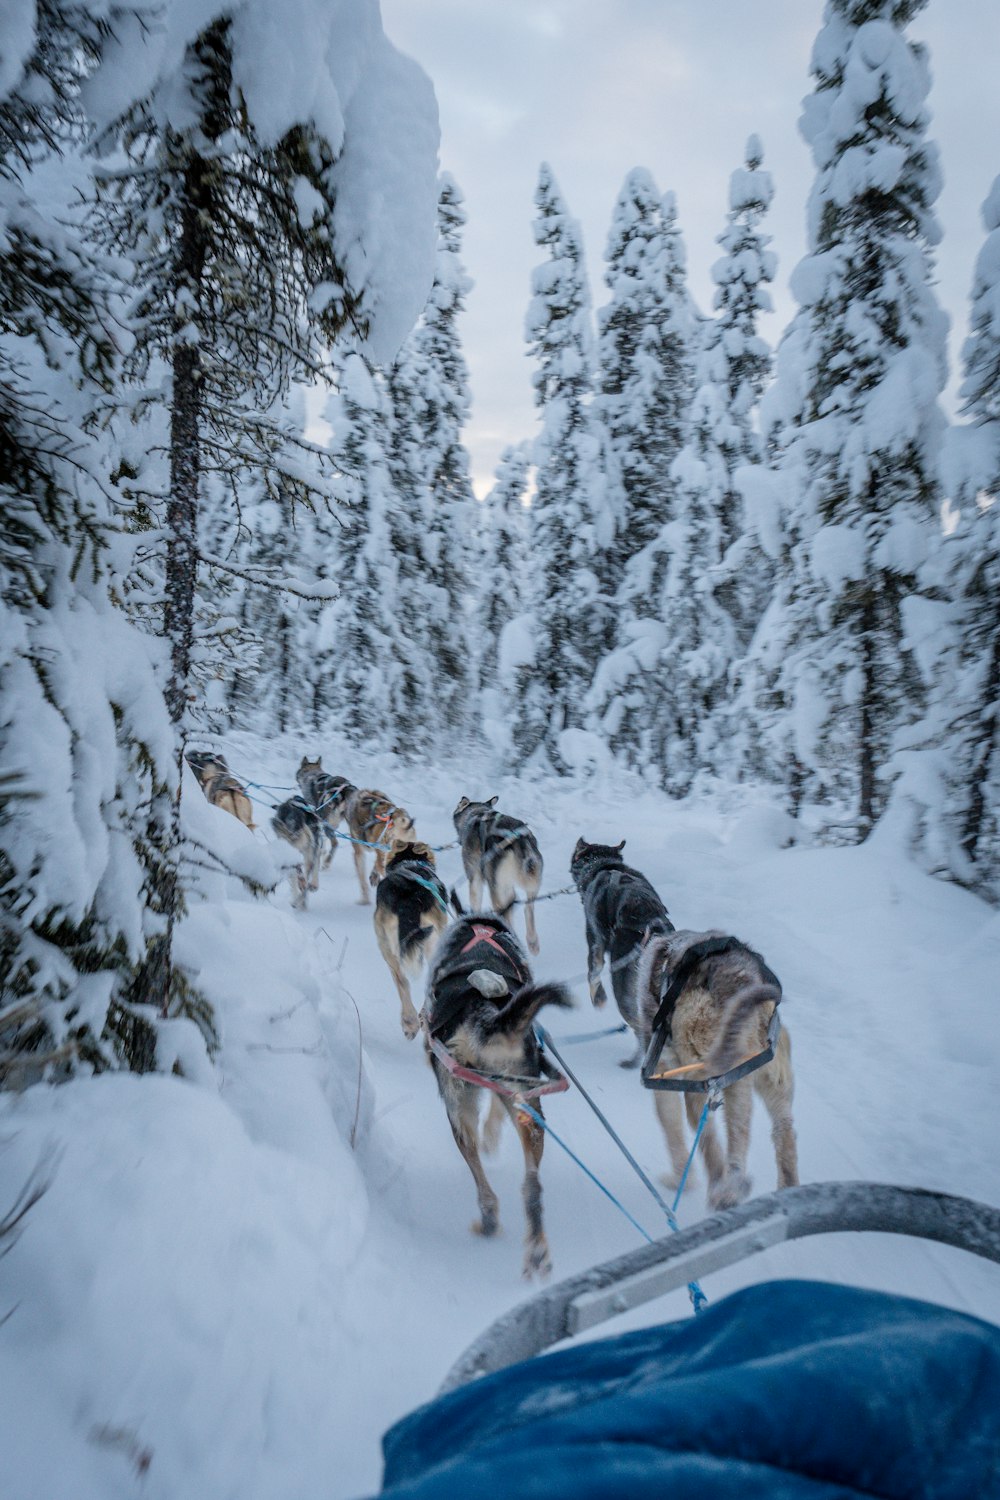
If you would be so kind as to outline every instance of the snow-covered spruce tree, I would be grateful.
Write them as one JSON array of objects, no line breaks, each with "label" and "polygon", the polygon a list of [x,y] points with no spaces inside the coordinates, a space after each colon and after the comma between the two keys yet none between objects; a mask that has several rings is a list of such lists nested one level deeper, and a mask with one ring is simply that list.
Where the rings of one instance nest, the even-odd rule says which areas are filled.
[{"label": "snow-covered spruce tree", "polygon": [[1000,176],[982,206],[987,238],[976,263],[969,336],[963,348],[962,414],[969,419],[974,435],[970,464],[953,492],[965,515],[968,546],[961,571],[961,598],[964,606],[960,653],[963,670],[958,698],[973,710],[958,726],[964,730],[952,769],[952,780],[962,791],[961,844],[964,853],[979,875],[1000,892],[1000,759],[996,750],[1000,728]]},{"label": "snow-covered spruce tree", "polygon": [[795,270],[791,286],[801,306],[779,349],[778,383],[766,402],[780,426],[777,442],[784,510],[777,532],[783,537],[772,599],[753,642],[751,657],[769,664],[764,674],[749,672],[753,700],[745,710],[757,739],[767,740],[794,808],[804,793],[840,803],[839,820],[863,840],[884,808],[888,789],[884,773],[895,733],[920,714],[921,686],[903,623],[904,604],[915,594],[920,564],[939,539],[936,467],[943,423],[937,400],[944,381],[944,320],[933,294],[931,248],[940,236],[932,209],[940,184],[936,150],[926,139],[929,76],[925,49],[907,40],[903,29],[925,0],[829,0],[811,63],[817,89],[806,101],[801,127],[819,168],[808,210],[810,252]]},{"label": "snow-covered spruce tree", "polygon": [[950,428],[945,444],[943,474],[951,504],[959,513],[942,545],[932,553],[923,572],[930,598],[911,608],[907,624],[927,680],[926,717],[901,738],[899,760],[903,772],[893,802],[910,823],[906,831],[929,867],[1000,896],[1000,756],[996,753],[1000,707],[1000,178],[996,179],[982,209],[987,236],[976,262],[971,300],[970,332],[963,346],[962,414],[968,421]]},{"label": "snow-covered spruce tree", "polygon": [[[55,158],[60,157],[67,216],[81,180],[74,148],[79,139],[78,80],[99,61],[102,32],[85,7],[41,2],[6,8],[0,74],[0,554],[0,756],[6,792],[0,799],[0,1086],[22,1086],[53,1066],[64,1074],[75,1066],[152,1068],[156,1060],[156,1024],[134,1004],[134,977],[158,928],[145,907],[159,876],[162,851],[147,833],[148,808],[170,774],[169,725],[145,643],[112,602],[120,587],[113,507],[101,478],[107,460],[84,426],[89,407],[115,374],[104,278],[68,223],[56,226],[50,210]],[[31,168],[40,162],[49,171],[43,209]]]},{"label": "snow-covered spruce tree", "polygon": [[423,316],[403,348],[390,377],[395,425],[392,444],[392,464],[399,514],[392,518],[393,542],[401,571],[400,582],[411,617],[407,636],[413,648],[411,669],[406,673],[404,713],[408,721],[407,738],[414,749],[442,744],[451,747],[470,730],[475,672],[467,641],[469,605],[467,572],[475,502],[462,432],[471,406],[468,372],[461,346],[458,323],[471,282],[461,262],[461,239],[466,217],[461,191],[449,174],[441,174],[438,204],[438,249],[434,280]]},{"label": "snow-covered spruce tree", "polygon": [[391,544],[389,522],[395,499],[385,450],[389,416],[388,394],[373,370],[359,354],[343,358],[338,396],[330,401],[327,414],[334,431],[332,446],[339,470],[338,497],[346,522],[337,563],[337,596],[324,610],[325,639],[333,643],[325,672],[324,703],[329,723],[358,747],[397,748],[406,755],[414,752],[409,721],[393,722],[392,707],[403,700],[402,680],[410,652],[394,609],[398,595],[396,561]]},{"label": "snow-covered spruce tree", "polygon": [[475,593],[477,649],[480,693],[494,691],[499,685],[503,631],[510,622],[529,612],[536,604],[532,582],[534,571],[529,557],[527,499],[530,480],[531,453],[528,441],[504,447],[499,461],[494,484],[480,507],[477,548],[477,587]]},{"label": "snow-covered spruce tree", "polygon": [[734,622],[740,646],[746,648],[767,601],[771,563],[754,531],[754,515],[743,499],[739,476],[744,467],[761,465],[764,456],[755,413],[771,374],[771,351],[757,329],[761,313],[773,310],[767,283],[773,280],[777,260],[759,226],[774,196],[771,174],[763,169],[763,148],[756,134],[747,141],[744,165],[730,177],[728,224],[717,241],[725,253],[712,267],[715,318],[705,327],[696,383],[710,383],[720,392],[722,411],[715,438],[726,475],[720,506],[721,537],[724,555],[716,588]]},{"label": "snow-covered spruce tree", "polygon": [[579,226],[568,214],[550,168],[543,164],[535,197],[538,215],[533,227],[536,243],[549,249],[549,259],[534,270],[526,330],[529,350],[538,363],[532,379],[543,426],[535,442],[536,492],[533,501],[532,538],[542,581],[531,630],[535,660],[520,668],[513,742],[517,764],[546,761],[558,770],[565,766],[559,736],[582,723],[583,700],[596,661],[609,644],[613,601],[599,591],[598,556],[613,540],[612,511],[605,504],[601,430],[591,406],[594,374],[590,305]]},{"label": "snow-covered spruce tree", "polygon": [[610,478],[620,486],[620,524],[613,550],[621,565],[612,646],[600,662],[586,703],[598,733],[626,763],[641,769],[660,765],[660,755],[651,748],[661,737],[650,693],[650,676],[665,641],[660,610],[670,562],[671,521],[676,515],[676,489],[671,470],[687,435],[696,357],[701,338],[700,321],[686,284],[686,255],[673,192],[659,198],[647,172],[630,173],[617,203],[607,254],[612,301],[600,313],[602,389],[598,404],[609,434]]},{"label": "snow-covered spruce tree", "polygon": [[610,475],[618,489],[614,554],[619,582],[630,560],[652,541],[671,514],[670,467],[685,439],[687,415],[693,391],[693,360],[697,339],[697,317],[687,288],[685,248],[678,224],[675,196],[670,192],[661,199],[650,173],[638,167],[628,174],[616,202],[605,254],[605,280],[612,298],[598,313],[600,388],[594,403],[607,433]]},{"label": "snow-covered spruce tree", "polygon": [[[322,351],[349,322],[363,329],[372,311],[347,284],[346,259],[364,275],[360,251],[337,214],[340,194],[356,205],[338,173],[358,124],[328,75],[325,89],[317,85],[324,56],[340,37],[304,36],[294,22],[280,36],[290,65],[310,47],[313,105],[329,124],[326,135],[308,121],[303,99],[282,96],[283,72],[276,70],[274,90],[260,93],[257,26],[268,23],[259,6],[248,4],[214,20],[185,47],[180,65],[161,74],[150,91],[109,123],[100,141],[125,155],[125,164],[107,169],[98,208],[101,244],[132,261],[135,271],[132,314],[135,341],[124,371],[145,399],[166,404],[169,416],[169,481],[164,513],[165,636],[172,656],[166,692],[181,765],[187,718],[199,552],[198,513],[203,478],[216,473],[234,487],[253,475],[291,500],[325,488],[314,466],[286,462],[300,435],[278,421],[279,403],[291,380],[323,374]],[[171,932],[182,902],[175,869],[162,892],[169,932],[148,980],[150,997],[166,1007],[171,985]],[[179,791],[167,810],[171,849],[179,849]],[[356,39],[335,16],[327,26],[343,26],[348,51]]]}]

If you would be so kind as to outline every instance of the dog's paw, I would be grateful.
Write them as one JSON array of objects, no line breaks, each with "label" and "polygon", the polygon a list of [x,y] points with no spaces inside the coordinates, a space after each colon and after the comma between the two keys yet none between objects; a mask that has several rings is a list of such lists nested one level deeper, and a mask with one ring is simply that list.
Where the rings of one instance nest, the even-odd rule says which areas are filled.
[{"label": "dog's paw", "polygon": [[470,1226],[470,1230],[473,1234],[485,1238],[492,1238],[502,1233],[498,1216],[494,1215],[485,1215],[480,1219],[474,1220]]},{"label": "dog's paw", "polygon": [[380,880],[380,876],[377,869],[373,869],[369,875],[369,883],[372,888],[374,888],[378,886]]},{"label": "dog's paw", "polygon": [[549,1249],[547,1242],[544,1237],[539,1241],[529,1243],[526,1248],[522,1274],[524,1280],[530,1281],[537,1276],[540,1280],[548,1277],[551,1273],[552,1267]]},{"label": "dog's paw", "polygon": [[723,1178],[709,1187],[708,1202],[710,1208],[719,1211],[736,1207],[749,1197],[752,1189],[752,1179],[746,1174],[736,1169],[730,1169]]},{"label": "dog's paw", "polygon": [[600,981],[591,991],[592,1001],[595,1008],[603,1008],[607,1002],[607,995],[603,985]]},{"label": "dog's paw", "polygon": [[420,1018],[415,1010],[410,1014],[404,1014],[402,1017],[402,1030],[407,1040],[413,1040],[418,1034],[420,1030]]},{"label": "dog's paw", "polygon": [[357,904],[364,906],[371,906],[371,901],[369,895],[366,893],[359,897]]}]

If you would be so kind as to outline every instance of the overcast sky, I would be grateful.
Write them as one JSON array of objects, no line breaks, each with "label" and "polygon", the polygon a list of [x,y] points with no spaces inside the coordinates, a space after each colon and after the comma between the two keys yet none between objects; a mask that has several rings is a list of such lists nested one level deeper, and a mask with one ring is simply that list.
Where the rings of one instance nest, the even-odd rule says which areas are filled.
[{"label": "overcast sky", "polygon": [[[762,330],[774,345],[793,310],[788,275],[805,250],[803,210],[815,173],[798,129],[801,99],[810,91],[809,58],[824,10],[823,0],[381,0],[385,30],[396,44],[419,61],[434,82],[442,118],[442,166],[454,175],[465,195],[468,218],[463,259],[475,282],[462,323],[463,341],[472,377],[473,415],[466,433],[478,493],[488,490],[502,445],[535,434],[536,424],[523,331],[531,269],[542,258],[532,240],[533,198],[540,161],[550,162],[570,210],[581,222],[595,306],[606,300],[603,254],[613,204],[626,173],[638,164],[651,170],[660,188],[675,190],[687,248],[691,288],[703,312],[711,309],[710,267],[718,252],[715,241],[724,224],[729,173],[740,163],[748,134],[761,135],[777,195],[767,223],[780,264],[773,292],[776,310]],[[909,32],[931,46],[933,135],[941,150],[945,187],[937,207],[945,235],[937,257],[940,299],[952,318],[952,362],[964,335],[972,267],[983,238],[979,207],[1000,167],[1000,0],[932,0]]]}]

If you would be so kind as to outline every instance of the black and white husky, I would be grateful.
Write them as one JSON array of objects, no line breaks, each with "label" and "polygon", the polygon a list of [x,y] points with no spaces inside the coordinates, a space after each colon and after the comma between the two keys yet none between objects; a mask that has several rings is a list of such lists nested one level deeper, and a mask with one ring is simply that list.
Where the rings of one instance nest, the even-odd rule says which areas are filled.
[{"label": "black and white husky", "polygon": [[[433,1050],[431,1038],[443,1044],[457,1064],[481,1074],[521,1080],[542,1078],[545,1065],[532,1025],[539,1010],[548,1003],[567,1007],[573,1002],[562,984],[533,984],[525,952],[505,922],[495,914],[463,916],[450,927],[439,945],[429,978],[423,1017],[428,1040],[428,1053],[455,1140],[476,1184],[480,1216],[472,1231],[489,1237],[499,1230],[498,1200],[486,1177],[480,1157],[478,1119],[482,1087],[453,1075]],[[505,1112],[519,1134],[525,1161],[523,1196],[526,1224],[523,1276],[546,1275],[552,1266],[543,1226],[541,1191],[538,1174],[544,1143],[544,1129],[505,1095],[493,1093],[483,1148],[491,1148]],[[541,1116],[538,1100],[531,1107]]]},{"label": "black and white husky", "polygon": [[297,910],[306,910],[307,891],[318,889],[320,862],[327,842],[323,822],[310,805],[301,797],[296,796],[286,800],[277,807],[271,820],[271,825],[276,835],[296,849],[302,857],[302,865],[291,871],[292,905]]},{"label": "black and white husky", "polygon": [[388,856],[384,876],[377,886],[374,925],[379,949],[391,972],[401,1003],[401,1022],[404,1034],[409,1039],[415,1038],[420,1026],[419,1017],[412,1001],[409,982],[431,958],[440,935],[449,922],[447,891],[436,872],[434,853],[423,842],[396,840]]},{"label": "black and white husky", "polygon": [[597,1008],[603,1006],[607,999],[601,975],[606,957],[609,962],[612,988],[620,1013],[637,1038],[637,1053],[622,1066],[635,1066],[641,1061],[643,1036],[642,998],[638,991],[638,977],[643,950],[652,938],[675,930],[663,902],[645,875],[625,864],[621,855],[625,840],[616,846],[590,844],[580,837],[573,853],[569,871],[583,901],[588,952],[588,975],[592,1001]]},{"label": "black and white husky", "polygon": [[528,948],[533,955],[540,952],[534,913],[534,902],[541,884],[543,862],[537,841],[523,821],[496,811],[497,796],[483,802],[474,802],[463,796],[454,811],[453,820],[460,840],[463,864],[469,884],[470,905],[475,909],[481,908],[484,879],[489,892],[490,901],[495,912],[507,917],[515,901],[518,887],[526,894],[525,925]]}]

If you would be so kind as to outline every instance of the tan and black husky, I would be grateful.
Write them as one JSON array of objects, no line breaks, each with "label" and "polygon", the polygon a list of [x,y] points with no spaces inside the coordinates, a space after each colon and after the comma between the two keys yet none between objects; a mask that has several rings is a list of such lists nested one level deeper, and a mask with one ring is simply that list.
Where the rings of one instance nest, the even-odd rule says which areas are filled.
[{"label": "tan and black husky", "polygon": [[425,843],[397,840],[388,856],[384,875],[377,887],[374,926],[379,948],[391,972],[401,1003],[401,1021],[404,1034],[409,1040],[415,1037],[420,1027],[419,1017],[412,1000],[409,982],[432,957],[441,934],[448,925],[448,893],[435,870],[434,854]]},{"label": "tan and black husky", "polygon": [[[482,1074],[518,1079],[542,1077],[544,1065],[533,1023],[538,1011],[546,1004],[565,1006],[573,1004],[564,985],[533,983],[524,950],[502,918],[491,914],[462,916],[446,932],[438,948],[428,982],[424,1016],[429,1057],[447,1113],[453,1136],[476,1184],[480,1218],[472,1226],[474,1232],[489,1237],[499,1232],[499,1202],[485,1175],[479,1153],[479,1111],[483,1087],[455,1076],[435,1053],[430,1041],[437,1038],[458,1064]],[[544,1128],[519,1108],[512,1098],[493,1093],[488,1130],[507,1113],[518,1132],[525,1159],[525,1176],[522,1190],[526,1222],[523,1276],[546,1275],[552,1267],[543,1224],[541,1190],[538,1174],[544,1143]],[[538,1100],[531,1109],[542,1115]]]},{"label": "tan and black husky", "polygon": [[416,835],[411,816],[380,791],[354,788],[348,793],[344,806],[349,835],[353,841],[354,860],[361,893],[359,904],[370,905],[370,896],[365,877],[365,857],[367,848],[375,848],[375,863],[368,882],[375,887],[384,875],[387,855],[395,840],[412,841]]},{"label": "tan and black husky", "polygon": [[252,803],[244,787],[230,771],[222,754],[202,751],[187,751],[184,757],[194,772],[208,801],[233,815],[250,830],[255,830]]},{"label": "tan and black husky", "polygon": [[482,907],[482,888],[485,880],[493,910],[509,918],[519,887],[525,894],[525,926],[528,948],[533,955],[540,951],[533,907],[543,874],[543,861],[536,838],[521,820],[495,811],[497,796],[485,802],[474,802],[463,795],[454,811],[453,820],[460,840],[463,864],[469,884],[470,904],[474,910]]},{"label": "tan and black husky", "polygon": [[[663,1068],[701,1064],[703,1076],[718,1077],[746,1058],[765,1050],[769,1021],[782,992],[775,976],[756,952],[726,933],[680,931],[651,938],[644,950],[637,985],[642,1012],[644,1045],[648,1046],[662,997],[673,995],[669,1029],[659,1066]],[[733,1207],[749,1196],[752,1184],[746,1170],[754,1090],[759,1094],[770,1117],[779,1188],[798,1185],[797,1141],[792,1116],[794,1082],[789,1035],[782,1027],[771,1062],[726,1087],[723,1098],[727,1145],[723,1152],[710,1112],[700,1142],[708,1179],[708,1202],[713,1209]],[[687,1159],[687,1148],[679,1098],[674,1091],[656,1090],[654,1098],[672,1164],[671,1182],[677,1185]],[[704,1094],[684,1092],[689,1122],[696,1125],[704,1102]]]}]

